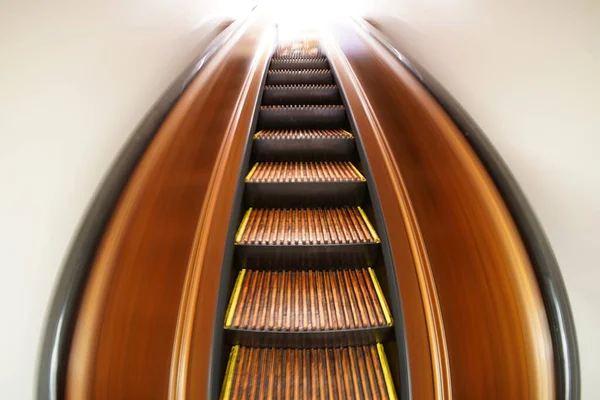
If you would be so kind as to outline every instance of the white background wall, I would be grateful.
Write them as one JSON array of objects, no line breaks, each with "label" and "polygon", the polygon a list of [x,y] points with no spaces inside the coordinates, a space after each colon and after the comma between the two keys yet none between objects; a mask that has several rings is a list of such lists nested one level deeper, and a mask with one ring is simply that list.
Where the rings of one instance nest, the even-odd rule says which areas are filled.
[{"label": "white background wall", "polygon": [[513,172],[546,230],[561,267],[574,311],[582,364],[583,399],[600,399],[600,346],[598,340],[600,327],[600,0],[517,1],[507,0],[373,0],[370,4],[365,1],[368,16],[382,24],[398,48],[423,66],[442,83],[474,118],[494,144]]},{"label": "white background wall", "polygon": [[[0,313],[3,323],[0,333],[0,399],[27,399],[33,397],[41,331],[52,288],[70,241],[103,175],[130,133],[164,89],[204,46],[203,36],[214,27],[213,18],[228,12],[243,12],[248,6],[244,0],[220,2],[205,0],[103,0],[90,1],[60,0],[52,2],[7,0],[0,7]],[[584,398],[600,398],[597,334],[600,329],[599,251],[600,242],[600,72],[600,1],[558,0],[537,6],[523,2],[496,0],[375,0],[365,3],[367,14],[386,24],[398,46],[434,74],[480,124],[510,166],[546,229],[562,268],[575,314],[582,358]]]},{"label": "white background wall", "polygon": [[0,4],[0,318],[0,399],[33,399],[44,317],[58,272],[77,227],[96,189],[117,153],[146,112],[173,80],[205,47],[207,34],[214,29],[218,16],[247,11],[250,3],[244,0],[221,2],[205,0],[99,0],[91,1],[59,0],[55,1],[7,0]]}]

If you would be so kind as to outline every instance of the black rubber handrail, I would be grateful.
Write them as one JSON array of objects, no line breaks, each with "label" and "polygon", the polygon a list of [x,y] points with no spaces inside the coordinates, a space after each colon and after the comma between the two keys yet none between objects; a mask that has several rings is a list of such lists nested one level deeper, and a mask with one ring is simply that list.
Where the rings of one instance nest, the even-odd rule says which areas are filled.
[{"label": "black rubber handrail", "polygon": [[168,114],[192,81],[217,51],[249,21],[252,11],[244,17],[233,22],[213,39],[200,56],[195,59],[179,76],[160,97],[137,127],[113,163],[95,195],[73,240],[62,267],[47,314],[37,378],[37,400],[58,400],[64,398],[64,389],[66,369],[72,336],[82,293],[86,283],[90,267],[108,222],[125,187],[142,156]]},{"label": "black rubber handrail", "polygon": [[542,295],[551,332],[556,376],[555,382],[556,399],[579,400],[581,395],[580,361],[573,315],[562,275],[557,261],[550,244],[542,227],[520,187],[504,161],[480,127],[451,94],[430,74],[422,67],[393,46],[389,38],[372,25],[363,19],[353,19],[357,25],[380,43],[408,69],[422,84],[443,108],[460,130],[481,161],[497,187],[516,224],[533,266]]}]

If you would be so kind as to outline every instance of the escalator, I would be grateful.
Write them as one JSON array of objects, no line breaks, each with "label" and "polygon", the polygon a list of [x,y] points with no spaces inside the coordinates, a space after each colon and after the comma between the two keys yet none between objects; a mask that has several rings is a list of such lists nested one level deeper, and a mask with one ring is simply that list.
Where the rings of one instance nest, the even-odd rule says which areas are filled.
[{"label": "escalator", "polygon": [[95,198],[69,253],[49,313],[39,372],[39,399],[133,398],[208,399],[317,398],[324,399],[577,398],[579,373],[572,317],[559,269],[541,229],[510,174],[476,125],[451,103],[388,42],[352,21],[340,21],[326,30],[326,41],[303,39],[274,45],[279,30],[258,15],[230,26],[173,85],[132,136]]},{"label": "escalator", "polygon": [[224,323],[225,334],[232,345],[221,391],[221,399],[264,398],[351,398],[396,399],[397,395],[386,353],[386,345],[393,341],[394,324],[388,301],[379,280],[385,281],[386,273],[380,253],[381,240],[372,220],[371,195],[355,139],[341,95],[327,60],[315,40],[302,40],[280,45],[270,61],[252,143],[250,168],[246,175],[243,202],[246,209],[235,236],[235,261],[233,267],[237,274],[230,296]]}]

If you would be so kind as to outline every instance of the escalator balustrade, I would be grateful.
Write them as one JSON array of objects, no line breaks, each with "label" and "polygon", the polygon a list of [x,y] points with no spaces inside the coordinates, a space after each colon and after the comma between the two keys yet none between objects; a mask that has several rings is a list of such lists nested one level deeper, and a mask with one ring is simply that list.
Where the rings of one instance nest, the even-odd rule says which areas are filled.
[{"label": "escalator balustrade", "polygon": [[349,398],[396,399],[396,394],[383,344],[392,337],[393,319],[385,296],[372,265],[380,246],[380,238],[363,208],[368,193],[367,180],[361,171],[354,138],[342,99],[326,57],[313,39],[279,46],[270,62],[251,151],[252,163],[245,179],[244,202],[248,207],[235,237],[237,275],[225,316],[224,327],[232,345],[221,393],[221,399],[272,398],[298,399],[303,398],[328,399]]}]

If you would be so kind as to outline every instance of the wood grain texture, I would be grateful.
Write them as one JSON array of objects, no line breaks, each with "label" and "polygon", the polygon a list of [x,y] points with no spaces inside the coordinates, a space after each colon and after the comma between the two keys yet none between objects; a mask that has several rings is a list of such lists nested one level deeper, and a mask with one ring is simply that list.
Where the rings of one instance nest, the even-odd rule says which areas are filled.
[{"label": "wood grain texture", "polygon": [[171,390],[169,399],[198,399],[207,398],[209,389],[210,357],[213,346],[212,339],[221,273],[230,218],[232,213],[235,190],[239,176],[242,172],[240,167],[248,138],[264,74],[275,43],[275,31],[263,22],[256,26],[238,43],[233,43],[231,59],[225,60],[223,65],[240,60],[245,60],[245,80],[230,112],[230,121],[223,133],[223,142],[219,150],[197,227],[180,309],[172,363]]},{"label": "wood grain texture", "polygon": [[246,182],[280,183],[283,182],[359,182],[364,179],[350,162],[268,162],[264,163],[257,163],[256,168],[246,177]]},{"label": "wood grain texture", "polygon": [[241,226],[237,234],[241,233],[240,240],[235,244],[251,245],[296,245],[300,244],[307,245],[363,243],[376,243],[379,239],[375,232],[371,232],[370,228],[366,219],[361,213],[358,207],[345,207],[341,208],[289,209],[251,209],[246,226]]},{"label": "wood grain texture", "polygon": [[233,364],[232,381],[228,391],[222,398],[226,400],[251,399],[362,399],[381,400],[395,398],[395,392],[390,393],[385,381],[384,370],[376,346],[365,346],[322,349],[283,349],[255,348],[240,346],[236,358],[229,361]]},{"label": "wood grain texture", "polygon": [[231,327],[241,329],[279,331],[321,331],[388,326],[384,309],[387,305],[380,302],[375,285],[367,269],[316,271],[246,271],[239,296],[232,308],[233,315]]},{"label": "wood grain texture", "polygon": [[[224,134],[234,125],[238,127],[238,141],[245,141],[253,112],[236,114],[240,97],[244,92],[251,97],[253,87],[245,86],[261,45],[261,41],[265,28],[255,21],[246,25],[212,57],[186,91],[165,121],[146,152],[123,193],[107,229],[91,270],[74,333],[66,380],[66,397],[70,399],[168,398],[171,368],[179,309],[198,224],[207,206],[207,196],[219,159],[220,149],[235,146]],[[211,315],[205,322],[206,332],[211,332],[216,294],[207,292],[214,299],[206,303],[206,312]],[[216,289],[221,263],[217,261],[211,265],[211,274],[206,283]],[[208,363],[208,352],[201,352],[197,364]],[[240,159],[231,158],[229,166],[235,171]],[[201,382],[208,377],[196,370],[196,381]],[[224,199],[220,207],[232,206]],[[222,181],[233,189],[234,182]],[[229,215],[232,210],[220,211]],[[215,237],[222,232],[214,231]]]},{"label": "wood grain texture", "polygon": [[[347,94],[349,106],[355,117],[375,179],[386,221],[405,221],[405,225],[387,224],[403,302],[410,358],[413,396],[420,399],[443,398],[554,399],[552,348],[546,315],[532,267],[514,224],[493,183],[458,129],[424,88],[380,45],[350,24],[337,26],[333,35],[338,45],[329,41],[330,61],[340,75],[340,86]],[[434,298],[425,296],[423,281],[419,284],[414,249],[407,248],[406,242],[422,243],[432,280],[424,281]],[[437,317],[432,320],[425,312],[433,299],[438,298]],[[417,227],[420,241],[406,236]],[[439,355],[431,340],[443,346]],[[394,180],[401,183],[402,190],[394,190]],[[403,192],[409,196],[405,200],[397,195]],[[443,336],[431,331],[441,328]]]}]

